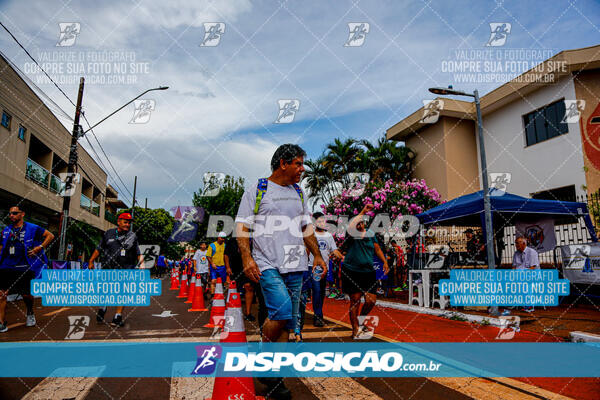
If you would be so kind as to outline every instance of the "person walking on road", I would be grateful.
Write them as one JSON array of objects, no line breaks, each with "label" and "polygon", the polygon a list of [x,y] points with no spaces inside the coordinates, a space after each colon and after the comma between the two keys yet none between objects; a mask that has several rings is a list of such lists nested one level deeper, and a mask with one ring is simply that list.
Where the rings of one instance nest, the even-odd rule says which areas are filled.
[{"label": "person walking on road", "polygon": [[232,238],[226,243],[225,258],[225,264],[228,271],[231,271],[231,279],[235,280],[237,288],[240,292],[244,292],[245,305],[244,318],[246,321],[253,322],[257,319],[251,314],[251,308],[254,298],[256,284],[249,279],[243,272],[243,266],[238,244],[236,238]]},{"label": "person walking on road", "polygon": [[[103,261],[102,265],[104,269],[133,269],[144,262],[141,254],[136,234],[130,230],[133,218],[130,213],[124,212],[119,215],[117,221],[117,228],[108,229],[104,234],[102,240],[94,251],[89,260],[89,269],[94,269],[94,262],[100,255]],[[115,315],[110,325],[117,327],[125,326],[122,314],[124,306],[117,306]],[[100,308],[97,312],[97,322],[104,322],[104,318],[107,310],[107,306]]]},{"label": "person walking on road", "polygon": [[206,256],[209,262],[211,281],[211,294],[214,294],[216,284],[218,278],[220,278],[224,286],[232,272],[227,270],[224,259],[225,249],[225,240],[227,236],[225,232],[219,232],[217,240],[209,245]]},{"label": "person walking on road", "polygon": [[[303,272],[309,267],[306,249],[314,256],[313,274],[318,267],[323,268],[323,277],[328,269],[321,255],[315,235],[304,193],[298,185],[304,171],[304,157],[306,153],[300,146],[293,144],[283,144],[275,152],[271,161],[272,175],[268,178],[260,179],[255,187],[250,187],[245,190],[236,218],[236,232],[245,274],[254,282],[260,283],[268,316],[262,328],[262,341],[267,342],[288,341],[297,321]],[[283,399],[291,398],[291,393],[285,386],[282,378],[260,378],[260,382],[265,384],[273,397]],[[252,249],[251,251],[249,234],[252,229]]]},{"label": "person walking on road", "polygon": [[30,292],[30,280],[41,277],[41,271],[47,267],[48,261],[45,254],[45,250],[54,238],[54,235],[40,226],[24,221],[25,212],[22,206],[14,206],[9,209],[9,216],[10,224],[3,229],[0,247],[0,332],[6,332],[8,329],[5,317],[5,311],[8,294],[13,293],[21,294],[26,306],[26,327],[36,326],[36,321],[33,309],[34,299]]},{"label": "person walking on road", "polygon": [[[309,292],[312,292],[312,303],[314,316],[313,321],[313,327],[324,327],[323,305],[325,294],[325,286],[326,280],[322,272],[321,267],[317,266],[313,274],[314,257],[310,253],[308,264],[308,270],[304,273],[299,313],[299,317],[295,332],[297,341],[301,339],[301,333],[304,323],[305,310],[308,299]],[[323,213],[317,212],[312,215],[315,228],[315,234],[321,255],[326,265],[329,265],[330,254],[334,259],[343,260],[343,256],[337,248],[334,238],[326,229],[326,219]]]},{"label": "person walking on road", "polygon": [[376,272],[372,263],[375,255],[382,261],[384,275],[388,274],[390,268],[373,231],[366,229],[365,217],[373,208],[373,204],[367,204],[350,222],[348,228],[348,237],[342,246],[347,250],[342,268],[342,289],[350,298],[349,315],[352,327],[352,337],[356,338],[361,333],[358,319],[361,297],[365,296],[365,301],[360,311],[360,316],[367,316],[376,303],[376,293],[377,287]]},{"label": "person walking on road", "polygon": [[195,266],[195,269],[200,275],[202,287],[204,288],[204,294],[208,289],[210,278],[207,254],[207,246],[206,242],[201,242],[199,247],[194,254],[193,258]]}]

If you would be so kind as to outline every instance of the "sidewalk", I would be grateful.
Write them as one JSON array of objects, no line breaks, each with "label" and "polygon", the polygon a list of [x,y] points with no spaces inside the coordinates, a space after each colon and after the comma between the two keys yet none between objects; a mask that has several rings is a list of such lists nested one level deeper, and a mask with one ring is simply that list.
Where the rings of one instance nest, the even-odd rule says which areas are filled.
[{"label": "sidewalk", "polygon": [[[596,306],[592,304],[566,304],[544,309],[541,307],[536,307],[534,313],[527,313],[520,310],[516,310],[512,311],[512,315],[516,315],[520,317],[521,321],[521,328],[532,332],[536,332],[562,338],[566,341],[570,340],[569,333],[573,331],[581,331],[596,334],[600,334],[600,305]],[[396,292],[396,296],[387,298],[382,296],[378,296],[378,300],[408,304],[408,291]],[[483,311],[464,310],[449,306],[446,310],[481,316],[489,316],[489,314]]]},{"label": "sidewalk", "polygon": [[[495,327],[448,319],[440,317],[376,306],[370,314],[379,316],[379,324],[375,332],[379,338],[385,337],[388,341],[413,342],[507,342],[496,338],[500,328]],[[597,399],[600,392],[600,378],[535,378],[521,377],[516,380],[576,399],[592,400]],[[520,332],[516,332],[512,341],[521,342],[563,342],[564,338],[551,331],[547,332],[530,331],[528,325],[522,327]],[[348,310],[349,300],[341,300],[325,299],[324,310],[325,317],[349,324]],[[311,309],[310,303],[307,308]]]}]

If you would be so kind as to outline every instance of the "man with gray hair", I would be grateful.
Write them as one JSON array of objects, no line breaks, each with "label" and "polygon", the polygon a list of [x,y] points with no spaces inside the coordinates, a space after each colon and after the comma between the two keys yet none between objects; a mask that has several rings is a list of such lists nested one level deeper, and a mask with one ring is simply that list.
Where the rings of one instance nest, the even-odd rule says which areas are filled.
[{"label": "man with gray hair", "polygon": [[[325,276],[327,267],[321,255],[314,231],[310,213],[304,193],[298,184],[304,171],[304,158],[306,154],[300,146],[293,144],[284,144],[275,151],[271,163],[272,174],[267,178],[260,179],[257,185],[247,188],[242,198],[236,219],[236,233],[241,255],[244,272],[249,279],[260,284],[268,316],[262,328],[262,341],[267,342],[288,341],[298,316],[303,273],[308,270],[308,259],[306,249],[314,256],[313,273],[321,267],[321,276]],[[259,381],[266,385],[271,397],[281,399],[291,398],[291,392],[284,386],[282,378],[260,378]],[[252,250],[250,246],[250,234],[252,238]]]},{"label": "man with gray hair", "polygon": [[[516,250],[513,256],[513,268],[518,270],[533,269],[540,269],[540,266],[538,254],[536,250],[532,248],[527,246],[527,242],[526,238],[522,236],[518,236],[515,240],[515,244]],[[524,306],[523,311],[530,313],[534,311],[534,306]]]}]

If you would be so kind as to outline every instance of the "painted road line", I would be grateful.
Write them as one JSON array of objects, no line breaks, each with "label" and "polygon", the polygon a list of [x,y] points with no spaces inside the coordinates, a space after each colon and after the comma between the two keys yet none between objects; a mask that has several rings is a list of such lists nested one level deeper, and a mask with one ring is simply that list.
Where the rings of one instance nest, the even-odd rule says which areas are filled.
[{"label": "painted road line", "polygon": [[[351,333],[351,330],[337,330],[339,331],[323,332],[302,332],[303,339],[314,339],[318,338],[322,339],[333,338],[340,338],[349,337]],[[261,336],[257,334],[253,334],[251,335],[247,335],[247,341],[252,342],[260,342]]]},{"label": "painted road line", "polygon": [[299,378],[302,383],[319,399],[334,399],[338,400],[347,399],[367,400],[371,399],[376,400],[381,400],[382,398],[351,378],[344,377],[336,378],[330,378],[313,377],[309,378]]},{"label": "painted road line", "polygon": [[[63,311],[69,310],[71,308],[65,307],[42,315],[45,316],[50,316],[59,313]],[[15,323],[7,326],[8,329],[12,329],[21,326],[25,326],[25,322],[18,322],[20,323]]]},{"label": "painted road line", "polygon": [[[98,366],[96,367],[59,368],[48,377],[43,380],[24,396],[21,400],[63,399],[84,400],[105,368],[104,366]],[[69,378],[52,376],[65,374],[65,370],[73,374],[81,375],[81,377],[75,377]],[[89,377],[94,374],[97,377]]]},{"label": "painted road line", "polygon": [[[425,378],[437,383],[441,384],[475,399],[487,400],[500,398],[504,400],[535,399],[545,398],[565,400],[569,398],[526,383],[509,378]],[[324,318],[337,324],[351,328],[350,324],[325,316]],[[373,334],[373,336],[385,341],[398,343],[399,342],[380,334]],[[306,313],[311,313],[307,309]],[[497,395],[499,393],[503,394],[501,396]]]},{"label": "painted road line", "polygon": [[52,316],[52,315],[71,309],[68,307],[64,307],[57,310],[44,314],[42,315],[47,316]]},{"label": "painted road line", "polygon": [[169,400],[179,400],[183,399],[188,400],[203,400],[212,397],[212,392],[214,384],[214,377],[182,377],[176,375],[183,375],[179,372],[184,371],[187,376],[194,367],[194,363],[179,362],[181,363],[174,363],[172,369],[172,374]]}]

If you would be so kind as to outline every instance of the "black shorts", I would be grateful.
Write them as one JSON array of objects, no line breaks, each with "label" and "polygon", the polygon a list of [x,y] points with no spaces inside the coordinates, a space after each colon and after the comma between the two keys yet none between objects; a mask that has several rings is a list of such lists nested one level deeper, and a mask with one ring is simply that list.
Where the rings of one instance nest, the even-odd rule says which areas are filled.
[{"label": "black shorts", "polygon": [[28,295],[31,293],[30,282],[36,275],[34,271],[27,268],[20,268],[16,269],[0,269],[0,290],[6,291],[7,290],[9,294],[13,293],[15,294]]},{"label": "black shorts", "polygon": [[350,270],[347,268],[342,268],[341,273],[342,287],[342,291],[347,294],[362,293],[371,293],[375,294],[377,289],[376,278],[376,274],[375,270],[363,272],[357,272]]}]

